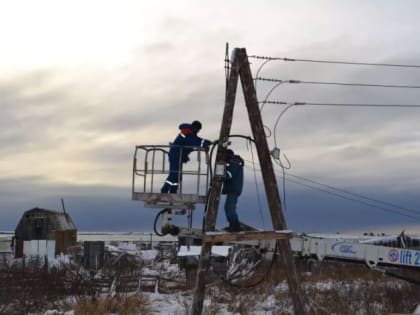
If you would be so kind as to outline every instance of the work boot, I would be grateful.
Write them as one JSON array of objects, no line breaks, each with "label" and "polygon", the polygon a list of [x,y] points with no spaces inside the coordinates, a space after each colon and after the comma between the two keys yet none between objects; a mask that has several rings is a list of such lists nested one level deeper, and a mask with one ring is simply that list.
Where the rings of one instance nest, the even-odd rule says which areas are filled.
[{"label": "work boot", "polygon": [[238,223],[234,223],[236,224],[230,224],[228,229],[230,233],[231,232],[240,232],[241,230],[240,224]]},{"label": "work boot", "polygon": [[170,188],[171,188],[170,184],[165,182],[166,183],[162,186],[161,191],[161,193],[165,193],[163,194],[169,193]]}]

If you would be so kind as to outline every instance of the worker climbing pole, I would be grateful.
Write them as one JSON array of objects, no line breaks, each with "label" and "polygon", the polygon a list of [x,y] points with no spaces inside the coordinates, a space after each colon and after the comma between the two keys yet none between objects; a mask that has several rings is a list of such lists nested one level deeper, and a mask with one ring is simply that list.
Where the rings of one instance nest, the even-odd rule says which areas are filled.
[{"label": "worker climbing pole", "polygon": [[[245,48],[236,48],[233,52],[225,100],[225,104],[218,144],[222,144],[228,141],[232,123],[234,106],[238,82],[240,77],[252,132],[254,137],[261,166],[262,174],[267,197],[274,230],[286,230],[287,228],[282,209],[276,180],[262,121],[255,89],[247,54]],[[212,245],[208,232],[214,231],[220,199],[223,177],[220,172],[225,164],[226,147],[219,145],[217,149],[215,168],[211,182],[208,205],[204,223],[203,240],[194,293],[191,314],[200,315],[202,311],[205,293],[206,276],[209,270],[211,249]],[[275,233],[254,233],[255,239],[266,238],[270,235],[277,240],[282,266],[286,272],[290,295],[294,306],[294,313],[300,315],[305,313],[303,297],[298,279],[290,244],[288,237],[274,237]],[[241,232],[243,238],[248,232]]]}]

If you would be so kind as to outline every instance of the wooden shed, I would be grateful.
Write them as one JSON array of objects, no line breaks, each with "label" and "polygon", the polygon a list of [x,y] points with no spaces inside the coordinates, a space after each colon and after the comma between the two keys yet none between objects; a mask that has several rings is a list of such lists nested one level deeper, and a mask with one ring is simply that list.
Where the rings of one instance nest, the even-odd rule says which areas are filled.
[{"label": "wooden shed", "polygon": [[66,253],[66,249],[77,244],[77,229],[69,214],[64,212],[60,212],[39,208],[34,208],[25,212],[19,222],[15,230],[15,239],[16,243],[15,254],[17,258],[23,256],[23,245],[24,241],[37,240],[55,240],[56,242],[55,254]]}]

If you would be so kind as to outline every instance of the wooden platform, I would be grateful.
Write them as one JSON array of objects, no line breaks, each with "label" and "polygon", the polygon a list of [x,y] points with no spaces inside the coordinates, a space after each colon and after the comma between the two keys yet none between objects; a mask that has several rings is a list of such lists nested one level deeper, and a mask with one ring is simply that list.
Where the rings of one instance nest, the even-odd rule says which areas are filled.
[{"label": "wooden platform", "polygon": [[203,236],[203,242],[212,243],[231,241],[261,240],[269,240],[290,239],[292,234],[290,230],[282,230],[280,231],[252,231],[230,232],[206,232]]},{"label": "wooden platform", "polygon": [[187,209],[194,209],[196,203],[205,204],[206,202],[206,196],[197,195],[193,194],[168,194],[154,193],[136,192],[132,192],[132,200],[144,201],[144,206],[148,208],[156,208]]}]

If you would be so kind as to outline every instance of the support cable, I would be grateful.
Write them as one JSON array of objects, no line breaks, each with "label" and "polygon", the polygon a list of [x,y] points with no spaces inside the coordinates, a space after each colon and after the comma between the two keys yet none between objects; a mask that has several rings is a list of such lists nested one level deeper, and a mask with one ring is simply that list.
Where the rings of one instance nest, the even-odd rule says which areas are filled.
[{"label": "support cable", "polygon": [[420,211],[407,208],[393,203],[382,201],[381,200],[369,197],[356,193],[329,185],[321,183],[320,182],[309,179],[289,173],[287,173],[287,175],[297,179],[312,183],[321,186],[347,194],[356,197],[368,200],[368,201],[372,201],[386,206],[390,206],[405,211],[420,215]]},{"label": "support cable", "polygon": [[251,141],[249,140],[251,156],[252,158],[252,162],[254,178],[255,188],[256,186],[257,199],[259,208],[259,212],[262,225],[264,230],[265,230],[265,224],[263,215],[262,211],[261,200],[258,186],[257,179],[256,170],[252,145]]},{"label": "support cable", "polygon": [[305,59],[292,58],[282,57],[274,57],[262,56],[252,55],[247,58],[259,59],[269,61],[274,61],[297,62],[308,62],[313,63],[336,64],[353,65],[370,66],[392,67],[415,68],[420,68],[420,65],[399,64],[385,63],[374,63],[364,62],[342,61],[327,60]]},{"label": "support cable", "polygon": [[[406,104],[367,104],[345,103],[325,103],[303,102],[297,102],[289,103],[282,101],[266,101],[265,99],[264,103],[284,105],[287,105],[280,113],[275,122],[273,131],[274,137],[274,143],[277,148],[277,139],[276,135],[277,133],[277,129],[280,119],[284,114],[289,109],[294,106],[329,106],[350,107],[369,107],[384,108],[389,107],[412,108],[420,108],[420,105],[416,104],[415,105],[411,104],[412,105]],[[285,177],[286,173],[284,172],[284,168],[282,164],[278,165],[282,168],[283,176],[283,182],[285,185]],[[285,195],[284,198],[285,200]]]},{"label": "support cable", "polygon": [[381,84],[352,83],[340,82],[335,82],[315,81],[293,80],[284,80],[273,78],[266,78],[260,77],[254,79],[256,80],[268,82],[273,82],[295,84],[302,84],[325,85],[330,85],[349,86],[370,87],[393,88],[400,88],[419,89],[420,87],[420,86],[416,85],[403,85]]},{"label": "support cable", "polygon": [[420,218],[420,216],[414,216],[400,211],[387,208],[370,203],[356,198],[350,197],[345,196],[339,193],[334,192],[329,190],[317,187],[316,187],[288,178],[287,181],[291,182],[316,190],[338,197],[348,200],[358,202],[365,205],[387,212],[393,213],[402,216],[407,217],[414,220],[418,222]]},{"label": "support cable", "polygon": [[[382,210],[391,212],[418,220],[420,217],[420,211],[411,209],[392,203],[387,202],[377,199],[365,196],[361,194],[354,193],[349,191],[329,185],[324,184],[304,177],[295,175],[288,172],[286,174],[290,177],[296,178],[294,180],[287,178],[286,180],[294,183],[300,185],[332,195],[348,200],[364,204],[371,207],[378,208]],[[372,203],[377,203],[389,207],[395,208],[401,211],[399,211],[383,207],[374,204]],[[412,213],[414,216],[404,213],[405,212]],[[324,188],[320,188],[313,185],[323,186]],[[309,184],[302,183],[301,181],[309,182]],[[348,197],[344,194],[350,195],[352,197]]]},{"label": "support cable", "polygon": [[276,100],[272,101],[264,101],[260,103],[269,104],[281,105],[300,106],[319,106],[352,107],[390,107],[411,108],[420,108],[420,104],[384,104],[362,103],[337,103],[315,102],[288,102],[279,100]]},{"label": "support cable", "polygon": [[242,138],[246,140],[247,140],[247,145],[248,143],[250,144],[252,160],[252,164],[254,169],[254,179],[256,187],[256,190],[259,208],[260,216],[262,224],[265,230],[265,225],[262,212],[261,200],[258,187],[257,181],[255,168],[254,157],[252,148],[252,144],[255,144],[255,140],[252,137],[238,134],[231,134],[233,135],[229,135],[229,139],[232,138]]},{"label": "support cable", "polygon": [[284,209],[285,209],[285,212],[287,212],[287,203],[286,196],[287,198],[286,189],[286,174],[285,170],[291,168],[291,164],[286,155],[284,153],[283,155],[286,160],[288,164],[288,166],[284,166],[280,159],[280,157],[278,160],[273,158],[276,164],[279,165],[282,171],[282,186],[283,196],[282,200]]}]

